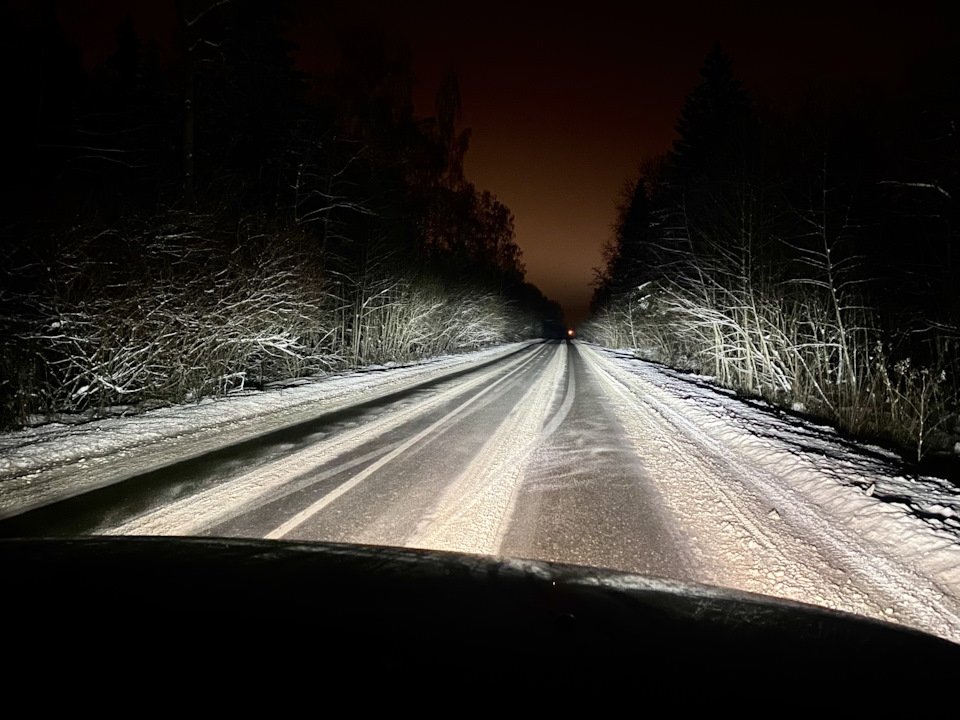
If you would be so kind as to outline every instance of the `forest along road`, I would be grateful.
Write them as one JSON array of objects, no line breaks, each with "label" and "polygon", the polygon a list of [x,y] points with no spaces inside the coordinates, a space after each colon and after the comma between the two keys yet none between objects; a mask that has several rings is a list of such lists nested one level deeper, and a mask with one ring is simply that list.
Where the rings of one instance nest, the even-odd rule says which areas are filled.
[{"label": "forest along road", "polygon": [[425,548],[575,563],[748,590],[892,620],[960,641],[960,546],[856,488],[785,466],[782,457],[797,458],[770,444],[760,456],[745,441],[749,416],[736,416],[743,402],[646,365],[637,373],[613,354],[573,340],[533,344],[499,359],[248,442],[185,461],[0,522],[2,535],[190,535],[358,543]]}]

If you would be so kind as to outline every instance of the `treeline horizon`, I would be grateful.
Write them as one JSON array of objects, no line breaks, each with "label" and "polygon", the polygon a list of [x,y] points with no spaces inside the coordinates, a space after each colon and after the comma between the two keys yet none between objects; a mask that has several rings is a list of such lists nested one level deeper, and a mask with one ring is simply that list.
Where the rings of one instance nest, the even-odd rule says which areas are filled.
[{"label": "treeline horizon", "polygon": [[716,45],[701,68],[702,79],[687,98],[677,124],[678,139],[666,155],[648,159],[620,198],[618,220],[597,277],[590,318],[578,331],[583,338],[714,377],[719,384],[828,421],[850,434],[898,447],[906,458],[918,462],[933,451],[950,451],[960,432],[957,413],[960,376],[960,268],[955,250],[960,223],[960,151],[955,125],[960,118],[959,76],[945,72],[951,58],[930,58],[897,96],[866,92],[850,98],[814,92],[790,110],[756,98],[740,86],[728,56]]},{"label": "treeline horizon", "polygon": [[285,39],[286,3],[177,3],[180,25],[174,57],[161,63],[159,49],[141,43],[128,16],[116,30],[117,52],[86,73],[78,49],[66,41],[50,7],[29,27],[19,27],[11,9],[5,5],[4,81],[15,106],[9,137],[15,138],[3,172],[3,282],[0,288],[0,429],[70,413],[100,414],[118,406],[136,410],[223,394],[235,389],[375,363],[406,361],[563,331],[562,310],[526,281],[511,212],[492,193],[475,188],[462,174],[470,133],[457,127],[461,101],[455,74],[447,74],[437,95],[435,117],[414,116],[410,54],[369,33],[346,29],[339,34],[338,67],[326,75],[308,78],[293,67],[293,46]]}]

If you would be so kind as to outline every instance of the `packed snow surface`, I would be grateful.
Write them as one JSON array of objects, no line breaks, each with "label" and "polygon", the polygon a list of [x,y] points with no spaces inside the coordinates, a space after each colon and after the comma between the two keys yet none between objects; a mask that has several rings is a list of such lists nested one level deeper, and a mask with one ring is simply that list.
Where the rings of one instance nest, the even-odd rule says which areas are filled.
[{"label": "packed snow surface", "polygon": [[[396,536],[344,514],[352,542],[376,542],[492,554],[523,546],[524,533],[539,533],[537,559],[575,562],[590,542],[609,542],[620,569],[643,568],[636,555],[654,544],[671,545],[662,576],[781,597],[902,623],[960,643],[960,492],[945,479],[905,475],[893,453],[844,440],[833,430],[712,385],[708,378],[675,372],[628,355],[578,342],[525,348],[522,343],[417,364],[343,374],[271,391],[242,393],[220,400],[75,425],[53,424],[0,436],[0,517],[8,516],[364,401],[372,400],[490,361],[507,358],[257,469],[245,469],[227,482],[132,517],[107,532],[126,534],[196,534],[262,505],[265,498],[321,486],[332,473],[345,473],[344,480],[276,522],[268,537],[299,537],[318,516],[348,512],[350,498],[372,501],[379,487],[394,506],[365,506],[385,518],[395,505]],[[481,416],[494,428],[477,437],[477,449],[449,479],[420,464],[437,436],[468,438]],[[603,525],[637,529],[643,548],[622,535],[591,532]],[[528,498],[564,498],[542,514]],[[646,510],[637,512],[628,500],[642,484]],[[624,461],[616,483],[606,457]],[[416,486],[389,485],[404,475],[417,477]],[[398,436],[412,418],[419,418],[417,429]],[[580,525],[593,498],[597,511]],[[407,527],[398,525],[400,516],[413,518]],[[394,441],[376,446],[390,432]]]},{"label": "packed snow surface", "polygon": [[894,454],[844,440],[832,429],[780,412],[762,402],[748,401],[709,383],[708,379],[675,372],[622,354],[581,344],[581,348],[603,381],[619,417],[664,498],[676,516],[696,557],[700,581],[806,602],[906,624],[960,642],[960,492],[944,479],[901,475]]}]

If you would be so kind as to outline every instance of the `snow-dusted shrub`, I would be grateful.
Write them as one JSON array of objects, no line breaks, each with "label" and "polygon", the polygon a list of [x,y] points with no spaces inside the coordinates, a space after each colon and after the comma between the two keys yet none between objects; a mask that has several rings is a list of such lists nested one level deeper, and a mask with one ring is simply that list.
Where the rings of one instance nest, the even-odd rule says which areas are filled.
[{"label": "snow-dusted shrub", "polygon": [[480,285],[453,284],[439,276],[410,270],[385,243],[344,247],[342,256],[324,252],[309,228],[256,213],[242,218],[216,209],[208,211],[178,209],[101,228],[92,221],[50,241],[48,254],[34,253],[20,290],[0,296],[0,420],[5,428],[23,424],[31,414],[98,413],[120,406],[130,411],[152,405],[195,401],[235,390],[351,366],[412,359],[465,350],[533,335],[540,329],[495,291]]},{"label": "snow-dusted shrub", "polygon": [[[19,341],[27,344],[44,369],[35,393],[43,399],[33,409],[55,412],[101,411],[108,406],[177,402],[221,393],[252,383],[307,374],[339,365],[340,357],[330,342],[330,301],[319,270],[296,228],[286,228],[255,217],[236,220],[209,213],[170,213],[106,230],[79,228],[57,243],[37,293],[20,301],[32,315],[16,332]],[[12,353],[4,352],[5,362],[11,362]]]},{"label": "snow-dusted shrub", "polygon": [[359,329],[363,339],[359,344],[362,349],[361,360],[369,362],[423,357],[477,348],[511,339],[512,313],[504,299],[495,293],[471,287],[450,288],[435,278],[422,277],[415,280],[393,279],[388,291],[378,295],[364,306],[363,324]]},{"label": "snow-dusted shrub", "polygon": [[[856,283],[839,283],[832,271],[764,283],[705,260],[686,273],[663,279],[634,293],[616,295],[580,329],[580,336],[608,347],[640,349],[667,363],[713,376],[719,384],[790,407],[799,405],[850,433],[891,441],[918,460],[929,451],[951,409],[960,347],[943,339],[934,344],[933,365],[921,368],[902,357],[895,362],[882,348],[880,330],[866,298]],[[819,255],[821,271],[830,255],[825,252]]]}]

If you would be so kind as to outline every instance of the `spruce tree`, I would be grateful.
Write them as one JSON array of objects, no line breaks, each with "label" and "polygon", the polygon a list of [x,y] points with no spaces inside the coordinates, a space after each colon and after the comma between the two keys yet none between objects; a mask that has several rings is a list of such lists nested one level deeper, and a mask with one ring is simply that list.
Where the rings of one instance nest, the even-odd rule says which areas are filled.
[{"label": "spruce tree", "polygon": [[673,182],[681,182],[699,174],[717,168],[744,138],[750,126],[752,113],[749,96],[733,75],[732,62],[717,42],[703,64],[700,73],[704,80],[687,97],[676,127],[679,137],[674,143],[670,159],[671,173]]}]

